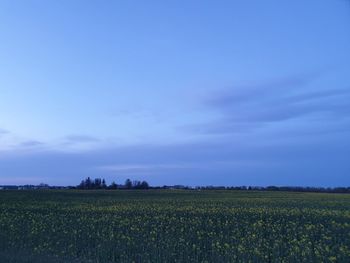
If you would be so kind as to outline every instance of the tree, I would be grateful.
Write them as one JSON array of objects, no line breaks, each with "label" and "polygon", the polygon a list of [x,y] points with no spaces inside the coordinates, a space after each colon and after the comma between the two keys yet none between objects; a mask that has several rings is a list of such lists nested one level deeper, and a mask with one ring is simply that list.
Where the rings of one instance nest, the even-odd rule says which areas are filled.
[{"label": "tree", "polygon": [[125,182],[125,186],[127,189],[131,189],[132,187],[132,183],[130,179],[127,179]]},{"label": "tree", "polygon": [[101,185],[102,189],[106,189],[107,187],[105,179],[104,180],[103,178],[102,183]]},{"label": "tree", "polygon": [[142,189],[148,189],[149,188],[149,184],[145,181],[142,181],[140,187]]},{"label": "tree", "polygon": [[102,187],[102,180],[99,178],[97,178],[94,180],[93,187],[91,188],[96,189],[101,189]]},{"label": "tree", "polygon": [[85,189],[91,189],[92,183],[91,179],[90,178],[89,176],[85,181]]},{"label": "tree", "polygon": [[114,190],[118,188],[117,184],[113,181],[109,187],[107,188]]},{"label": "tree", "polygon": [[85,187],[85,180],[82,180],[80,184],[78,185],[78,189],[85,189],[86,185]]},{"label": "tree", "polygon": [[132,187],[135,189],[140,189],[141,183],[140,181],[134,180],[132,184]]}]

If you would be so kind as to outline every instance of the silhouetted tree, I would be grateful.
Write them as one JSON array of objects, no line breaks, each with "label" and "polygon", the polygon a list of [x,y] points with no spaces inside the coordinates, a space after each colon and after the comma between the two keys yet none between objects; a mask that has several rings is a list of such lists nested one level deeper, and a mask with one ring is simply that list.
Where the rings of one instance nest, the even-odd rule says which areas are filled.
[{"label": "silhouetted tree", "polygon": [[102,182],[101,187],[102,189],[106,189],[107,187],[105,179],[103,179]]},{"label": "silhouetted tree", "polygon": [[145,181],[142,181],[140,187],[142,189],[148,189],[149,188],[149,184]]},{"label": "silhouetted tree", "polygon": [[129,179],[128,178],[125,182],[125,188],[130,189],[131,189],[133,185],[132,184],[131,180]]},{"label": "silhouetted tree", "polygon": [[79,184],[77,188],[80,189],[85,189],[85,180],[82,180],[80,184]]},{"label": "silhouetted tree", "polygon": [[134,180],[132,184],[132,188],[136,189],[140,189],[141,183],[140,181]]},{"label": "silhouetted tree", "polygon": [[100,178],[96,178],[94,181],[94,185],[93,189],[101,189],[102,187],[102,182]]},{"label": "silhouetted tree", "polygon": [[103,179],[97,178],[93,180],[89,177],[84,180],[82,180],[80,184],[79,184],[77,188],[80,189],[106,189],[107,187],[105,179]]},{"label": "silhouetted tree", "polygon": [[114,190],[118,188],[117,184],[113,181],[109,187],[107,188],[110,189]]},{"label": "silhouetted tree", "polygon": [[89,176],[85,181],[85,189],[91,189],[92,183],[91,179],[90,178]]}]

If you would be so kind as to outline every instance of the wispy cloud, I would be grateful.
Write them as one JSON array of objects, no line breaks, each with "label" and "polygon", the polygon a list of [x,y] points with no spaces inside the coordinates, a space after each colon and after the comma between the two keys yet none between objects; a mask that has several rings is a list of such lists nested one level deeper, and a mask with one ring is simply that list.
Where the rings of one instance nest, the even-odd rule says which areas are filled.
[{"label": "wispy cloud", "polygon": [[23,142],[22,142],[17,146],[22,147],[34,147],[41,146],[45,145],[45,143],[35,140],[28,140]]},{"label": "wispy cloud", "polygon": [[0,136],[7,134],[11,133],[8,131],[8,130],[0,128]]},{"label": "wispy cloud", "polygon": [[202,102],[204,110],[217,112],[220,117],[216,120],[210,122],[193,124],[185,127],[188,131],[211,134],[230,133],[239,133],[252,131],[273,124],[306,117],[318,119],[322,118],[325,119],[348,118],[350,111],[350,88],[324,88],[310,87],[310,85],[317,76],[298,76],[259,85],[234,87],[220,90],[208,95]]},{"label": "wispy cloud", "polygon": [[91,143],[98,142],[101,140],[96,137],[91,136],[87,135],[82,135],[76,134],[74,135],[69,135],[64,138],[65,142],[74,144],[75,143]]},{"label": "wispy cloud", "polygon": [[187,125],[180,127],[182,131],[195,133],[200,134],[213,134],[211,135],[220,134],[240,134],[250,132],[263,126],[263,123],[257,122],[241,122],[233,121],[229,118],[222,118],[219,120],[206,123]]},{"label": "wispy cloud", "polygon": [[6,152],[7,151],[14,152],[12,151],[24,150],[24,151],[37,149],[40,147],[45,145],[46,144],[40,141],[26,138],[21,137],[23,136],[18,136],[16,133],[3,129],[0,128],[0,136],[1,142],[0,147],[0,151]]},{"label": "wispy cloud", "polygon": [[323,90],[307,92],[300,93],[302,94],[288,96],[284,98],[281,99],[282,103],[293,103],[310,102],[313,100],[327,99],[328,98],[339,96],[346,96],[350,95],[350,88],[344,88],[342,89]]},{"label": "wispy cloud", "polygon": [[286,93],[304,86],[311,82],[312,76],[306,75],[308,76],[296,76],[270,81],[265,83],[261,83],[253,85],[243,85],[233,86],[229,88],[225,89],[219,89],[216,93],[208,94],[208,98],[204,102],[207,106],[218,107],[228,107],[240,105],[242,104],[253,103],[266,99],[270,99],[272,94],[275,98],[275,96],[280,96]]},{"label": "wispy cloud", "polygon": [[187,164],[137,164],[118,164],[116,165],[107,165],[95,167],[99,170],[106,171],[122,172],[133,171],[152,171],[162,169],[180,169],[187,168],[190,166]]}]

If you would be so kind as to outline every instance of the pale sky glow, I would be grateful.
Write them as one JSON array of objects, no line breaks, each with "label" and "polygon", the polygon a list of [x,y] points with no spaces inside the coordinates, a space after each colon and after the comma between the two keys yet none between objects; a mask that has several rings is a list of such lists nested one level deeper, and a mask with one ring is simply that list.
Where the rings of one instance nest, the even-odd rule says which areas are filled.
[{"label": "pale sky glow", "polygon": [[306,1],[173,1],[44,1],[38,0],[22,1],[4,0],[0,5],[0,184],[24,183],[77,184],[86,176],[101,177],[121,183],[127,178],[148,180],[153,185],[173,184],[206,185],[295,185],[336,186],[350,185],[350,165],[348,159],[350,155],[350,2],[342,0]]}]

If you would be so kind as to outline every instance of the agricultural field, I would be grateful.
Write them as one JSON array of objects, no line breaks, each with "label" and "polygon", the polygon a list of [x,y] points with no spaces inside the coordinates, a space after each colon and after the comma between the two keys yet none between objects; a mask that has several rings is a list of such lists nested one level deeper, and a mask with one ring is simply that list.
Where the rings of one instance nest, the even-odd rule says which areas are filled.
[{"label": "agricultural field", "polygon": [[0,262],[163,262],[350,262],[350,195],[346,194],[235,191],[146,190],[86,191],[71,190],[59,191],[51,190],[37,191],[0,191]]}]

